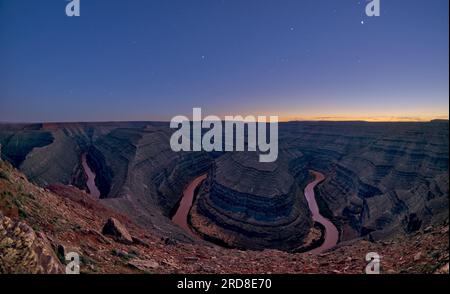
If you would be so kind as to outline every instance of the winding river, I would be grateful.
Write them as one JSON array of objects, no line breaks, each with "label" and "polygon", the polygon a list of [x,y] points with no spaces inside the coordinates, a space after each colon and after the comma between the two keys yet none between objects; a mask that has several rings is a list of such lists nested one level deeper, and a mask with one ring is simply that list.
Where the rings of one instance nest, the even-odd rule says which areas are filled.
[{"label": "winding river", "polygon": [[320,173],[315,171],[311,171],[315,178],[314,180],[306,186],[304,193],[309,206],[310,212],[311,210],[313,220],[321,224],[325,227],[325,234],[324,241],[322,245],[307,252],[314,254],[318,254],[322,252],[332,248],[338,243],[339,233],[336,227],[331,221],[320,214],[318,206],[315,197],[314,188],[321,182],[325,179],[324,175]]},{"label": "winding river", "polygon": [[183,192],[183,196],[181,200],[178,208],[175,215],[173,216],[172,221],[183,229],[187,232],[192,236],[196,238],[200,237],[193,231],[188,222],[188,216],[192,205],[194,200],[195,192],[196,188],[206,179],[207,175],[206,174],[196,178],[187,186]]},{"label": "winding river", "polygon": [[86,153],[82,154],[82,164],[84,171],[88,178],[86,184],[89,190],[89,195],[90,195],[95,198],[99,198],[100,196],[100,192],[98,188],[95,183],[95,179],[96,175],[94,171],[90,170],[92,169],[87,165]]},{"label": "winding river", "polygon": [[[325,232],[324,241],[322,245],[307,252],[309,253],[318,254],[332,248],[337,244],[339,236],[338,230],[330,220],[321,215],[315,198],[314,189],[317,185],[325,179],[324,175],[315,171],[311,171],[315,178],[315,179],[306,186],[304,193],[309,206],[310,212],[311,210],[313,220],[321,224],[325,227]],[[188,222],[188,216],[194,200],[196,188],[206,179],[207,175],[203,175],[196,178],[187,186],[183,192],[183,196],[176,212],[172,219],[173,222],[182,228],[192,236],[196,238],[201,238],[196,234],[194,233]]]}]

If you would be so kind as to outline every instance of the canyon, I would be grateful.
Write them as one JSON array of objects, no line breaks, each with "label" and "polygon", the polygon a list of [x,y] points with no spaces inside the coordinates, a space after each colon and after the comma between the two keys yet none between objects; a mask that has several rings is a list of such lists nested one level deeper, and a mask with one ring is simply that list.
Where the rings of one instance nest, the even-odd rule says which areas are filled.
[{"label": "canyon", "polygon": [[[1,158],[23,173],[30,182],[45,189],[54,185],[67,185],[93,193],[94,187],[99,188],[94,200],[111,210],[126,216],[134,223],[157,237],[200,246],[217,246],[239,250],[280,250],[284,252],[312,252],[325,244],[327,230],[311,211],[305,191],[317,175],[314,170],[325,178],[314,184],[313,191],[320,216],[330,221],[337,231],[338,245],[327,247],[325,251],[336,250],[339,246],[362,239],[375,242],[412,235],[430,226],[444,222],[448,219],[448,121],[433,121],[426,123],[309,122],[279,123],[279,155],[277,161],[268,163],[258,161],[258,152],[174,152],[169,145],[173,130],[164,122],[60,123],[26,124],[0,124]],[[189,185],[202,175],[206,175],[192,195],[192,208],[184,211],[183,217],[192,234],[173,220],[182,202],[183,193]]]},{"label": "canyon", "polygon": [[230,249],[200,241],[196,242],[178,241],[174,238],[157,236],[154,230],[137,224],[131,218],[112,209],[82,190],[70,185],[56,184],[42,188],[28,181],[25,175],[16,169],[8,162],[0,160],[0,273],[36,273],[47,274],[64,272],[65,256],[69,252],[77,252],[80,256],[80,269],[82,274],[117,273],[158,273],[162,274],[213,273],[222,274],[229,273],[252,274],[289,273],[325,273],[336,274],[363,273],[367,264],[365,257],[368,252],[377,252],[382,253],[381,265],[382,273],[448,273],[448,221],[438,222],[410,234],[401,234],[378,241],[362,238],[340,243],[329,251],[319,254],[300,253],[268,249],[262,251]]},{"label": "canyon", "polygon": [[314,180],[306,186],[304,193],[308,203],[312,216],[313,220],[319,223],[325,228],[323,244],[316,248],[308,252],[317,254],[332,248],[335,247],[338,242],[339,238],[339,233],[337,229],[333,223],[329,220],[320,214],[320,211],[315,198],[314,189],[317,185],[325,179],[324,175],[318,172],[312,171],[312,173],[314,176]]},{"label": "canyon", "polygon": [[87,178],[86,182],[87,192],[92,196],[95,198],[99,198],[100,196],[100,192],[98,188],[95,183],[95,180],[96,176],[87,163],[86,154],[82,154],[82,164],[83,170]]}]

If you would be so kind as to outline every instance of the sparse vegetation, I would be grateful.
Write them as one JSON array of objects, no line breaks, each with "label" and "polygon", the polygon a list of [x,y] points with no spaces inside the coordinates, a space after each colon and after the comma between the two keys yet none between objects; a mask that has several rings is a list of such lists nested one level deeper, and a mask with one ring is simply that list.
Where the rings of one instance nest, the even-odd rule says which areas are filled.
[{"label": "sparse vegetation", "polygon": [[76,224],[72,227],[73,231],[78,232],[79,232],[83,229],[82,228],[79,224]]},{"label": "sparse vegetation", "polygon": [[131,255],[133,255],[135,257],[139,257],[140,253],[137,251],[133,249],[131,250],[130,250],[128,254]]},{"label": "sparse vegetation", "polygon": [[89,265],[94,263],[94,261],[90,258],[85,255],[81,254],[80,257],[80,261],[81,265]]},{"label": "sparse vegetation", "polygon": [[54,225],[58,224],[59,220],[58,216],[55,216],[51,218],[49,222]]},{"label": "sparse vegetation", "polygon": [[19,208],[19,212],[17,213],[19,213],[19,217],[22,219],[26,219],[28,216],[26,212],[22,209]]},{"label": "sparse vegetation", "polygon": [[14,196],[14,194],[9,191],[2,191],[0,194],[0,209],[7,215],[14,217],[19,217],[23,219],[27,218],[27,214],[25,210],[24,206],[20,200],[20,196]]},{"label": "sparse vegetation", "polygon": [[9,173],[5,172],[7,171],[1,170],[0,171],[0,179],[9,180]]},{"label": "sparse vegetation", "polygon": [[36,199],[33,193],[29,193],[24,196],[28,196],[28,198],[35,200]]},{"label": "sparse vegetation", "polygon": [[32,230],[35,230],[37,232],[41,231],[41,227],[37,224],[34,224],[30,226],[34,229]]},{"label": "sparse vegetation", "polygon": [[114,249],[112,249],[111,252],[112,255],[115,256],[116,256],[124,260],[124,261],[128,261],[129,260],[137,257],[137,255],[130,252],[131,253],[127,253],[120,250]]}]

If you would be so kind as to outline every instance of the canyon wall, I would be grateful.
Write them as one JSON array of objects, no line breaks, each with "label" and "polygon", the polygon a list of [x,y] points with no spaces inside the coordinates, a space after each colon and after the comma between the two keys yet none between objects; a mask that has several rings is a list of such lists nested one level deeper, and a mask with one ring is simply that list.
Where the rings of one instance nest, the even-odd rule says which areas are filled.
[{"label": "canyon wall", "polygon": [[255,152],[233,153],[173,152],[168,144],[172,132],[167,123],[146,122],[37,124],[0,124],[1,156],[16,166],[32,181],[42,186],[58,183],[71,184],[85,190],[86,176],[81,166],[81,155],[86,152],[89,165],[97,175],[96,183],[101,193],[101,201],[142,224],[153,228],[162,235],[191,240],[184,232],[169,221],[177,206],[185,186],[200,174],[208,173],[208,179],[201,187],[191,218],[195,228],[231,246],[260,249],[265,247],[291,249],[301,244],[312,225],[302,192],[309,179],[309,170],[318,170],[326,176],[326,180],[316,188],[317,199],[322,212],[336,224],[340,231],[342,241],[365,236],[375,239],[398,233],[411,233],[448,215],[448,145],[449,125],[447,120],[426,123],[309,122],[283,123],[279,125],[279,159],[274,164],[259,164]]}]

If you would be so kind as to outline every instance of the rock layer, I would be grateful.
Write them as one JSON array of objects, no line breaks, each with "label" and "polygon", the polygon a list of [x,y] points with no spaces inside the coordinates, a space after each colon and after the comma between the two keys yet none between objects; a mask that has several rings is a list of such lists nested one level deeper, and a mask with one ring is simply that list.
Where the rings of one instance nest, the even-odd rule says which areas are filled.
[{"label": "rock layer", "polygon": [[[448,215],[448,185],[449,121],[435,121],[427,123],[308,122],[283,123],[279,125],[279,157],[274,170],[242,165],[248,159],[241,158],[228,163],[222,161],[230,154],[194,152],[172,152],[169,143],[172,132],[167,123],[147,122],[87,123],[0,125],[1,157],[11,162],[31,180],[41,186],[57,183],[71,184],[85,190],[85,177],[81,164],[81,154],[86,153],[89,165],[97,175],[96,182],[100,190],[103,203],[131,217],[139,223],[153,228],[163,235],[185,240],[190,238],[169,221],[187,183],[198,176],[212,171],[224,178],[210,179],[212,194],[198,205],[204,215],[208,213],[221,218],[234,219],[240,213],[233,232],[263,233],[248,226],[246,222],[276,223],[283,223],[278,217],[291,220],[307,213],[307,208],[302,208],[292,200],[296,190],[301,198],[302,190],[308,181],[308,169],[316,170],[326,175],[326,181],[317,187],[316,196],[323,215],[332,220],[340,230],[342,241],[368,235],[377,240],[393,234],[408,233],[441,220]],[[217,228],[228,222],[217,218]],[[267,237],[276,243],[277,236]],[[238,168],[226,166],[239,163]],[[279,212],[274,213],[273,207],[279,207]],[[283,205],[293,205],[290,211]],[[269,183],[278,190],[270,190]]]},{"label": "rock layer", "polygon": [[310,230],[312,223],[307,205],[299,186],[293,177],[289,174],[282,161],[270,164],[264,163],[259,163],[257,154],[239,153],[229,153],[216,160],[213,167],[210,171],[207,181],[202,189],[192,211],[191,221],[194,228],[202,234],[219,240],[229,246],[243,248],[257,249],[272,248],[287,250],[297,248],[303,244],[303,240]]},{"label": "rock layer", "polygon": [[[449,254],[448,249],[449,240],[448,219],[442,223],[436,222],[432,225],[420,228],[415,234],[399,235],[379,241],[369,242],[367,237],[341,243],[332,251],[318,255],[291,253],[269,249],[262,251],[227,249],[202,243],[190,244],[183,242],[177,242],[172,238],[158,236],[158,230],[150,226],[141,227],[124,216],[103,205],[105,201],[92,198],[83,191],[71,186],[59,185],[51,187],[51,190],[41,188],[27,181],[23,174],[0,160],[0,210],[5,214],[12,212],[5,203],[10,203],[23,213],[18,216],[8,216],[15,225],[19,222],[32,225],[37,237],[45,235],[52,245],[62,256],[67,252],[72,251],[80,254],[80,273],[145,273],[186,274],[190,273],[205,274],[287,274],[328,273],[363,274],[367,263],[364,258],[368,252],[382,252],[382,262],[381,273],[448,273]],[[126,244],[104,237],[100,232],[106,220],[112,216],[122,223],[133,237],[134,244]],[[5,273],[23,272],[23,262],[9,262]],[[23,247],[25,238],[14,238],[7,247],[16,250]],[[0,249],[0,265],[5,260],[7,255]],[[16,230],[6,229],[6,236],[16,235]],[[4,232],[1,228],[0,236],[4,236]]]},{"label": "rock layer", "polygon": [[63,268],[51,247],[49,242],[43,233],[35,233],[33,229],[23,222],[14,221],[7,217],[2,215],[0,211],[0,273],[31,274],[50,274],[63,273]]}]

